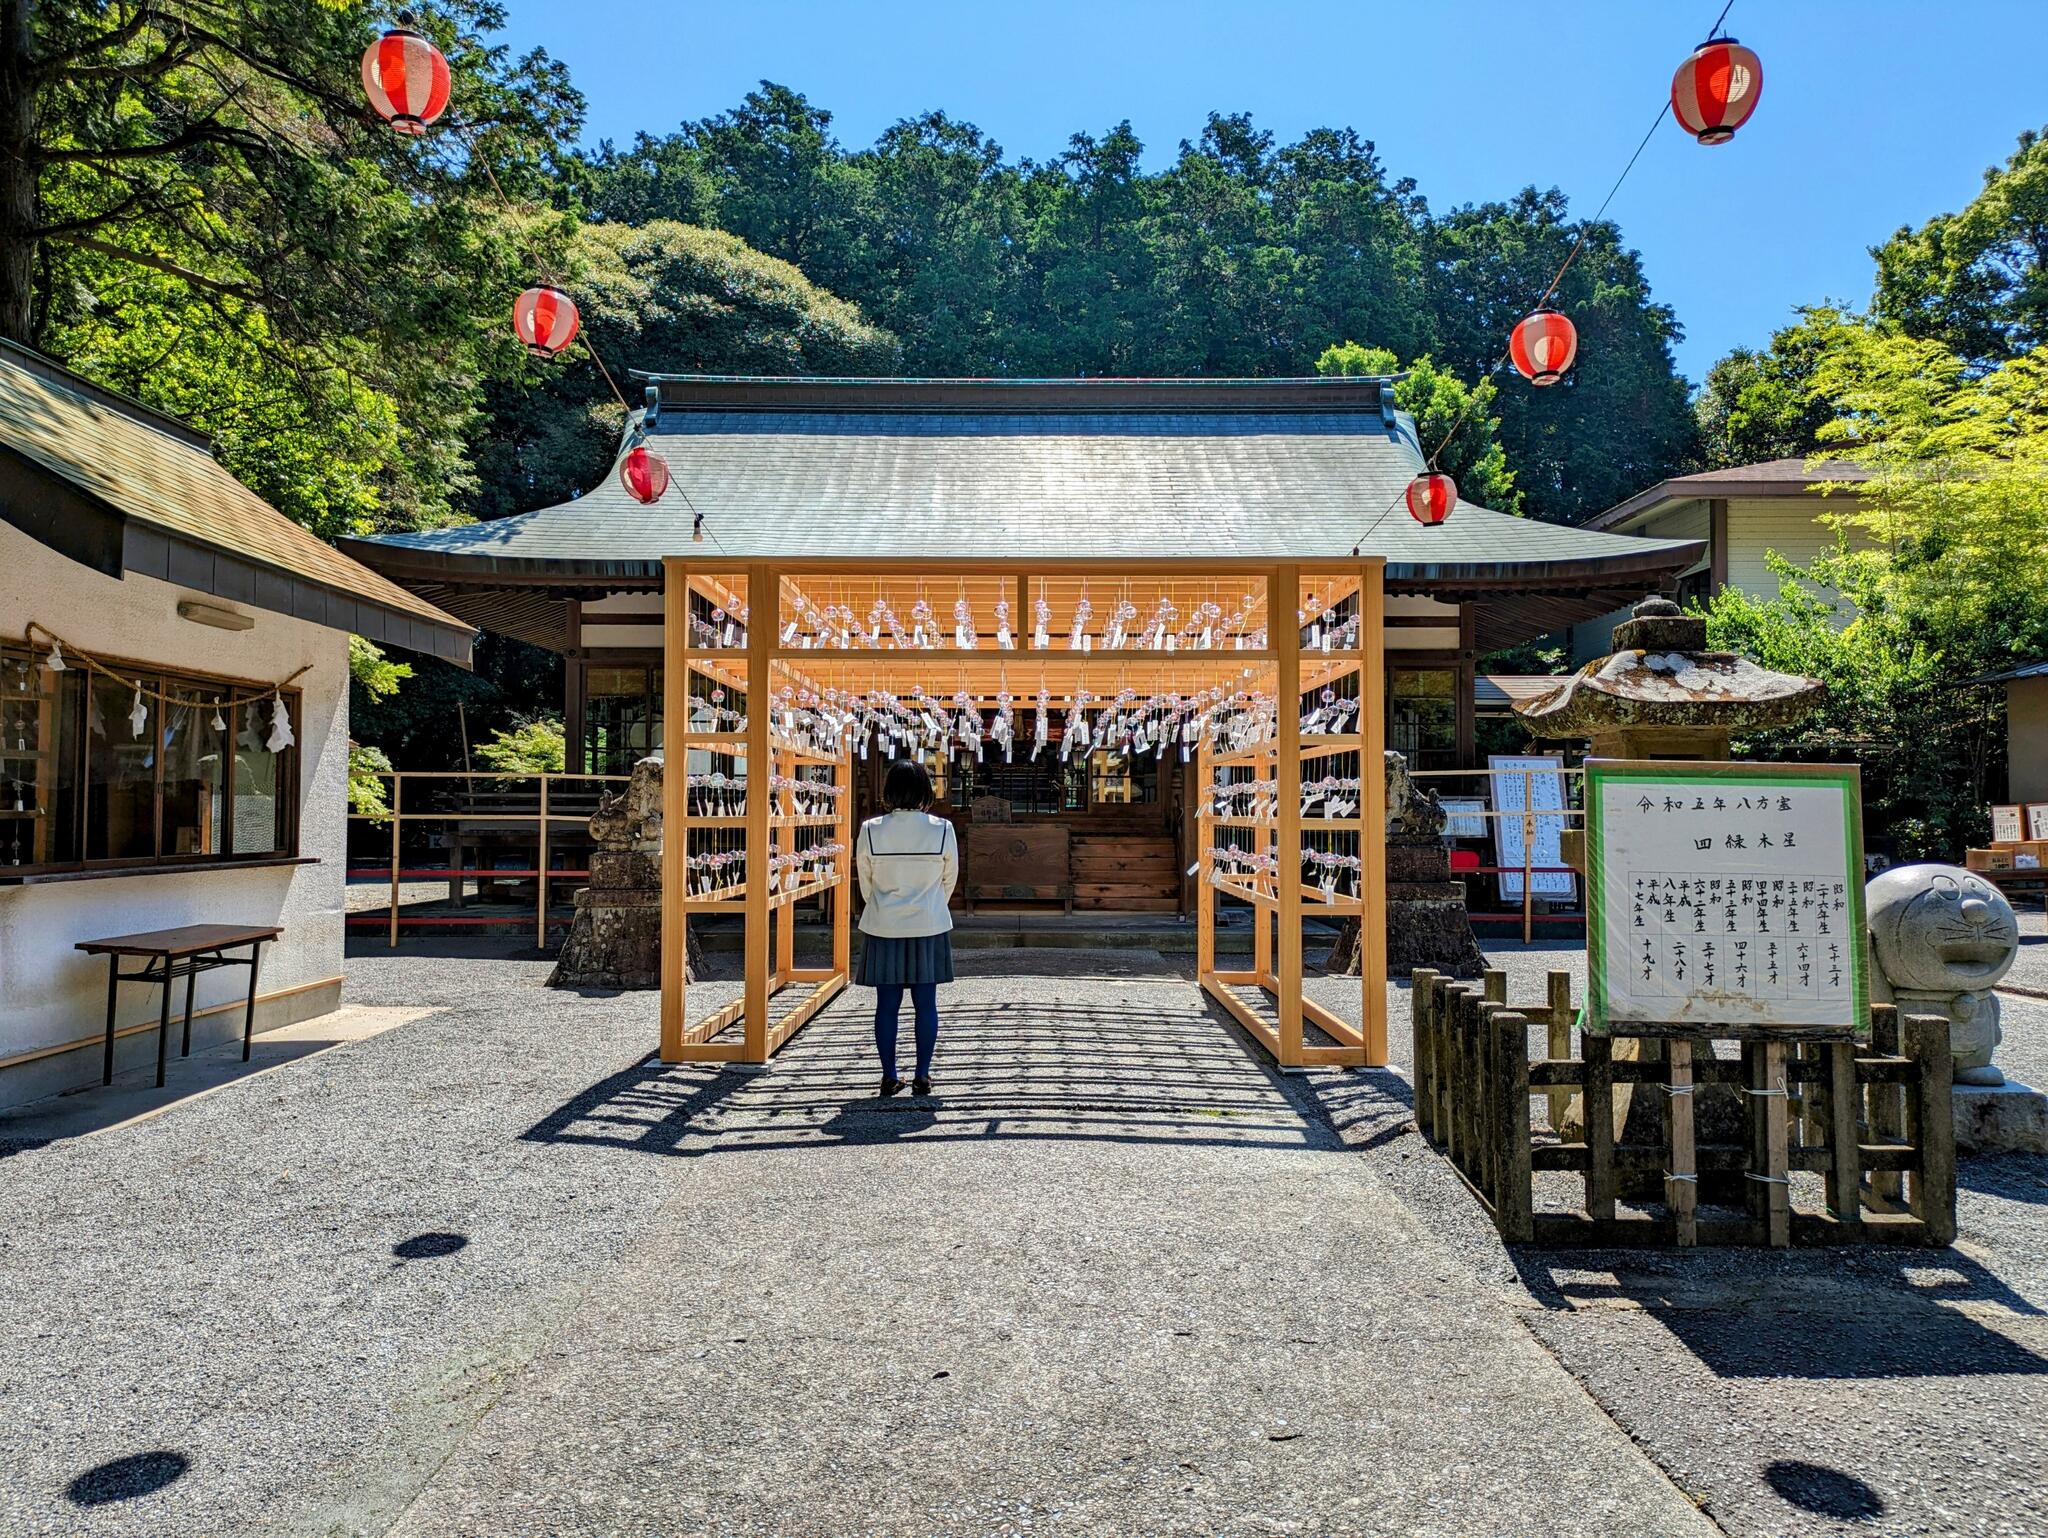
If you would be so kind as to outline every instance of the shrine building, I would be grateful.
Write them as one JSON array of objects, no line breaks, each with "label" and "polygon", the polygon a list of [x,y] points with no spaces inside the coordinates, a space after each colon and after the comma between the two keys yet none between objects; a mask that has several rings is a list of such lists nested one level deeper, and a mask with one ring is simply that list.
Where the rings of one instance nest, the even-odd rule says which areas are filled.
[{"label": "shrine building", "polygon": [[[611,475],[583,496],[514,517],[440,530],[343,541],[351,554],[445,612],[563,655],[569,771],[620,773],[664,741],[664,667],[679,654],[664,627],[664,558],[709,573],[775,569],[779,658],[816,646],[806,678],[852,691],[922,689],[940,703],[970,698],[986,712],[1006,693],[1023,713],[1042,689],[1069,710],[1078,694],[1105,705],[1121,692],[1220,686],[1230,672],[1190,673],[1197,650],[1220,666],[1289,599],[1271,580],[1295,581],[1304,657],[1313,655],[1318,617],[1349,625],[1377,686],[1348,685],[1385,742],[1425,770],[1483,763],[1474,730],[1479,658],[1665,590],[1702,556],[1702,544],[1541,523],[1460,502],[1444,524],[1423,527],[1408,515],[1402,493],[1424,462],[1413,420],[1393,405],[1391,378],[926,380],[640,375],[646,396],[619,451],[643,441],[672,471],[668,494],[643,506]],[[969,900],[1058,895],[1073,906],[1142,911],[1187,910],[1195,809],[1175,754],[935,752],[943,800],[967,832]],[[892,640],[852,650],[822,630],[910,616],[922,603],[939,644]],[[973,816],[1044,830],[1066,854],[1062,871],[1034,835],[972,838]],[[1360,572],[1380,570],[1378,634],[1359,642]],[[881,764],[870,758],[852,776],[857,816],[872,807]],[[722,589],[710,584],[684,606],[701,628]],[[1178,652],[1154,617],[1171,612]]]}]

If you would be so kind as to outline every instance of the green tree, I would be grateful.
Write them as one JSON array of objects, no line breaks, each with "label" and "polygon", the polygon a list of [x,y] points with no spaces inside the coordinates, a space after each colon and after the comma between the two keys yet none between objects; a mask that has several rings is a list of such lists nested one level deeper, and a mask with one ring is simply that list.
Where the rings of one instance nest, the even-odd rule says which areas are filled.
[{"label": "green tree", "polygon": [[1551,303],[1569,315],[1579,334],[1576,366],[1563,383],[1539,390],[1510,375],[1499,399],[1500,436],[1532,515],[1554,521],[1577,522],[1621,501],[1694,457],[1696,432],[1684,383],[1675,373],[1670,346],[1683,335],[1670,307],[1652,302],[1637,253],[1624,248],[1613,223],[1569,223],[1563,194],[1530,189],[1512,201],[1459,208],[1432,222],[1428,287],[1436,329],[1433,356],[1469,377],[1488,376],[1501,361],[1513,326],[1543,292],[1583,228],[1585,240]]},{"label": "green tree", "polygon": [[563,723],[558,716],[542,714],[517,720],[511,727],[496,729],[490,740],[475,744],[476,756],[494,769],[507,774],[560,773],[565,769],[566,746]]},{"label": "green tree", "polygon": [[1959,213],[1938,215],[1917,229],[1904,227],[1872,253],[1878,265],[1873,317],[1915,339],[1938,341],[1976,370],[1987,369],[2048,343],[2048,139],[2029,129],[2005,165],[1985,171],[1983,191]]},{"label": "green tree", "polygon": [[1783,458],[1810,457],[1821,449],[1821,430],[1834,418],[1833,406],[1815,386],[1815,372],[1831,347],[1840,345],[1855,320],[1827,307],[1805,311],[1797,324],[1774,332],[1768,349],[1759,351],[1738,347],[1711,367],[1695,404],[1702,462],[1709,468],[1723,468]]},{"label": "green tree", "polygon": [[[1436,455],[1436,465],[1456,481],[1462,499],[1498,511],[1520,514],[1522,499],[1498,436],[1499,418],[1492,414],[1498,390],[1490,378],[1472,387],[1425,355],[1415,360],[1392,390],[1396,405],[1415,419],[1422,452]],[[1328,376],[1384,376],[1402,372],[1394,351],[1349,342],[1328,349],[1316,360],[1316,373]]]},{"label": "green tree", "polygon": [[254,0],[226,12],[208,0],[113,0],[103,7],[0,0],[0,335],[44,348],[170,409],[186,411],[222,442],[223,459],[296,516],[327,533],[445,518],[464,490],[463,441],[474,426],[478,379],[504,364],[502,312],[536,252],[510,247],[484,191],[486,159],[514,193],[543,187],[555,145],[576,130],[581,104],[558,66],[538,52],[516,62],[485,39],[504,19],[492,0],[440,0],[419,21],[450,58],[458,117],[473,135],[474,153],[459,152],[449,130],[409,141],[376,122],[362,95],[356,61],[377,30],[377,13],[353,0],[306,5]]},{"label": "green tree", "polygon": [[[764,256],[731,234],[661,220],[641,226],[591,224],[579,228],[565,257],[590,344],[624,388],[627,368],[658,372],[854,375],[894,373],[899,355],[895,339],[787,263]],[[476,509],[485,518],[523,511],[576,496],[607,473],[624,426],[623,413],[597,369],[557,364],[533,366],[492,386],[489,430],[475,451],[482,486]]]},{"label": "green tree", "polygon": [[1858,760],[1862,765],[1871,834],[1909,856],[1951,858],[1986,834],[1983,808],[2002,770],[2001,696],[1970,681],[2048,652],[2048,598],[2038,577],[2042,552],[2048,549],[2048,348],[2034,350],[1980,376],[1941,343],[1873,326],[1843,325],[1814,371],[1814,386],[1834,412],[1820,433],[1824,454],[1852,458],[1873,475],[1823,517],[1838,532],[1837,546],[1801,570],[1780,565],[1782,591],[1767,601],[1724,589],[1709,610],[1710,643],[1827,682],[1827,707],[1807,726],[1747,746],[1766,755]]},{"label": "green tree", "polygon": [[2025,353],[1981,376],[1971,376],[1965,360],[1938,343],[1865,328],[1850,331],[1816,371],[1816,386],[1833,401],[1838,415],[1821,432],[1827,456],[1854,460],[1873,472],[1856,499],[1826,517],[1838,530],[1863,536],[1829,559],[1828,573],[1864,614],[1886,613],[1939,640],[1944,655],[1976,673],[2048,653],[2048,589],[2041,583],[2041,564],[2048,547],[2048,345]]}]

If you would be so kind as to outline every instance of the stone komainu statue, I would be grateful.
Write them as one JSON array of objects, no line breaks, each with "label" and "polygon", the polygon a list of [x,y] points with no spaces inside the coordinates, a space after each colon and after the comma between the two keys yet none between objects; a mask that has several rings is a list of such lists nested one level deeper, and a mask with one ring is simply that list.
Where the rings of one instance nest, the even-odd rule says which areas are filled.
[{"label": "stone komainu statue", "polygon": [[[1402,754],[1388,750],[1384,762],[1387,790],[1387,968],[1389,977],[1403,977],[1415,967],[1428,967],[1450,976],[1473,979],[1481,974],[1486,964],[1470,925],[1463,884],[1452,877],[1447,849],[1441,837],[1448,818],[1435,794],[1417,785]],[[1345,921],[1326,963],[1326,971],[1356,976],[1360,967],[1359,922],[1353,918]]]},{"label": "stone komainu statue", "polygon": [[[605,794],[587,824],[597,846],[590,855],[590,884],[575,891],[575,921],[548,982],[550,986],[631,989],[657,988],[660,984],[663,758],[655,754],[637,762],[624,789]],[[686,963],[686,976],[693,975],[694,952]]]}]

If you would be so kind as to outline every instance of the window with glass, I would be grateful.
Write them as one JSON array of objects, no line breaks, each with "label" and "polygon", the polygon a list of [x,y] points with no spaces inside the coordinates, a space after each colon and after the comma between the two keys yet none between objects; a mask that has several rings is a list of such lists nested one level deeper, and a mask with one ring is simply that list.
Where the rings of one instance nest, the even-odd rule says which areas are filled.
[{"label": "window with glass", "polygon": [[1388,746],[1404,755],[1412,769],[1457,769],[1457,729],[1458,723],[1457,674],[1454,669],[1400,669],[1391,674],[1389,689]]},{"label": "window with glass", "polygon": [[[121,663],[119,679],[74,665],[54,672],[39,652],[0,649],[0,876],[69,869],[137,867],[288,856],[296,851],[299,697],[294,690],[256,701],[236,700],[263,685],[164,672]],[[295,743],[287,747],[277,719],[281,708]]]},{"label": "window with glass", "polygon": [[584,669],[584,694],[581,754],[585,773],[629,775],[634,764],[662,746],[662,696],[664,675],[662,668],[635,664],[591,664]]}]

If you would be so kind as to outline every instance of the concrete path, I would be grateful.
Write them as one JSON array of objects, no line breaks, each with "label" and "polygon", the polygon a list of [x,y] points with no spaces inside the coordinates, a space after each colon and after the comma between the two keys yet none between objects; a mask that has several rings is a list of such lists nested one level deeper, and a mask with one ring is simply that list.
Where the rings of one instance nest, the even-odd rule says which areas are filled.
[{"label": "concrete path", "polygon": [[[1357,1154],[1472,1274],[1493,1281],[1533,1333],[1710,1517],[1736,1538],[1966,1538],[2039,1538],[2048,1531],[2048,1158],[2019,1155],[1961,1160],[1958,1243],[1944,1252],[1862,1245],[1843,1249],[1509,1252],[1448,1163],[1421,1145],[1401,1094],[1381,1075],[1327,1076],[1314,1086]],[[2048,1083],[2048,1001],[2006,996],[2000,1061],[2016,1076]],[[1508,975],[1511,1000],[1542,1000],[1549,969],[1570,971],[1582,996],[1584,952],[1556,944],[1488,950]],[[1409,1060],[1407,989],[1389,988],[1394,1059]],[[1336,1009],[1355,1008],[1355,982],[1311,978],[1310,990]]]},{"label": "concrete path", "polygon": [[0,1533],[620,1534],[1708,1534],[1714,1531],[1480,1282],[1307,1107],[1306,1088],[1265,1072],[1182,978],[1129,952],[1107,977],[1041,952],[1035,976],[965,976],[953,992],[936,1101],[873,1103],[860,993],[827,1010],[765,1075],[634,1066],[652,1028],[652,1002],[543,994],[532,966],[364,966],[367,1002],[439,1004],[437,1013],[99,1136],[26,1151],[0,1171]]},{"label": "concrete path", "polygon": [[[860,994],[819,1018],[777,1066],[725,1100],[673,1153],[696,1164],[638,1249],[560,1329],[395,1527],[406,1538],[459,1534],[1396,1533],[1703,1533],[1711,1530],[1533,1342],[1243,1050],[1178,978],[966,979],[952,991],[938,1099],[876,1103]],[[604,1134],[601,1105],[559,1132]]]}]

